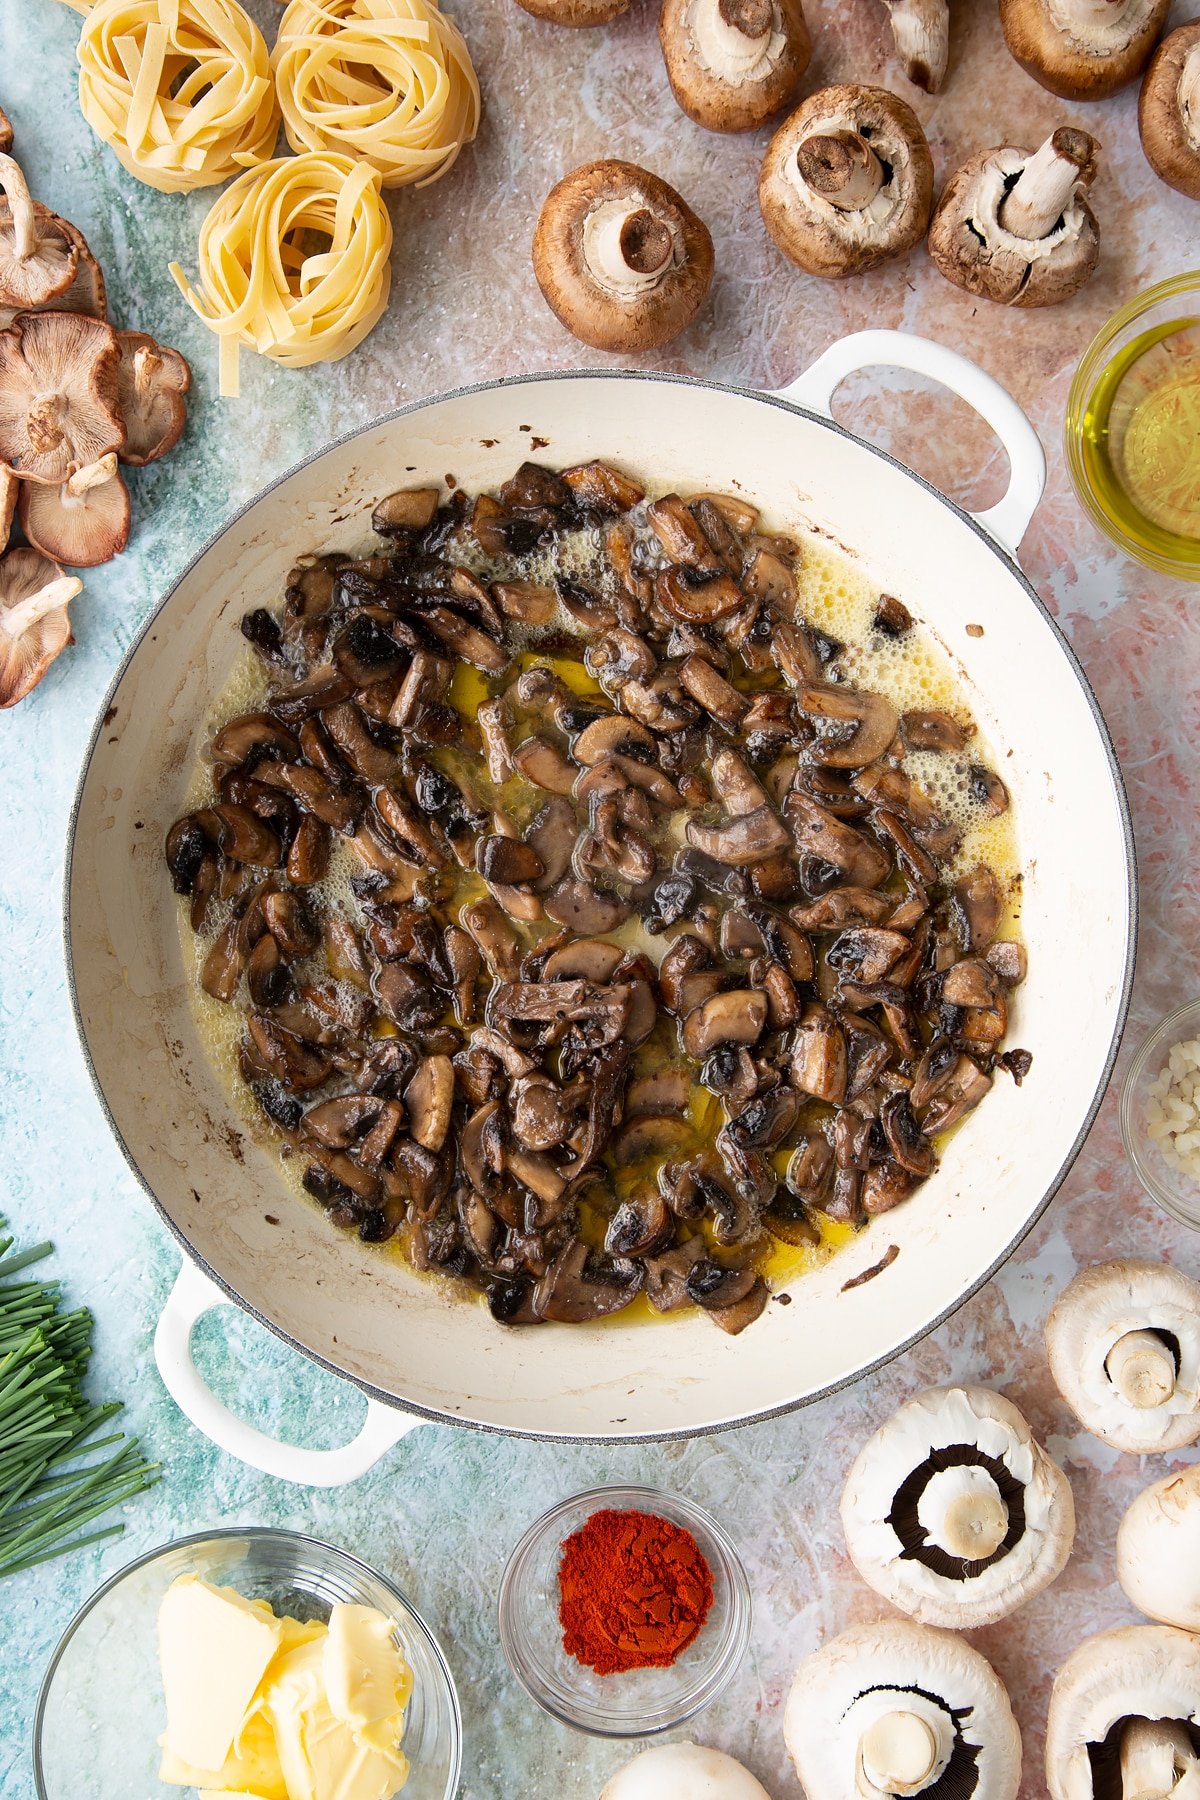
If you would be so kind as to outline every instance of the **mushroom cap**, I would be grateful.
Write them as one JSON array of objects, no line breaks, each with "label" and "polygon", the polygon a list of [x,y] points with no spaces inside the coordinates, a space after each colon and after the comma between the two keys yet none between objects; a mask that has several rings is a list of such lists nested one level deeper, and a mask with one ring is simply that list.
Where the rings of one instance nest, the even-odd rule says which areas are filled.
[{"label": "mushroom cap", "polygon": [[60,567],[37,550],[22,546],[9,549],[0,559],[0,708],[12,707],[35,688],[55,659],[73,640],[66,606],[83,585],[76,577],[66,576]]},{"label": "mushroom cap", "polygon": [[124,445],[125,431],[118,404],[119,348],[115,333],[107,323],[81,315],[52,311],[20,314],[9,329],[0,334],[0,457],[27,479],[59,484],[76,471]]},{"label": "mushroom cap", "polygon": [[1045,1744],[1046,1780],[1051,1800],[1092,1800],[1094,1782],[1088,1744],[1102,1744],[1118,1721],[1127,1718],[1200,1722],[1200,1639],[1165,1625],[1138,1625],[1106,1631],[1085,1640],[1073,1651],[1056,1676],[1050,1698]]},{"label": "mushroom cap", "polygon": [[[783,1731],[787,1747],[809,1800],[861,1800],[866,1789],[858,1784],[858,1747],[864,1725],[879,1709],[876,1696],[882,1693],[903,1707],[905,1694],[913,1696],[914,1709],[923,1714],[931,1696],[944,1703],[956,1741],[979,1752],[974,1800],[1015,1800],[1019,1788],[1022,1756],[1020,1735],[1004,1686],[986,1659],[960,1636],[905,1620],[887,1620],[853,1627],[827,1643],[799,1666],[786,1703]],[[855,1706],[863,1695],[875,1703],[867,1710]]]},{"label": "mushroom cap", "polygon": [[771,1800],[765,1789],[741,1763],[721,1750],[688,1742],[666,1744],[640,1753],[608,1779],[599,1800]]},{"label": "mushroom cap", "polygon": [[[1200,1439],[1200,1285],[1177,1270],[1161,1264],[1133,1259],[1095,1265],[1078,1274],[1057,1300],[1044,1327],[1049,1365],[1060,1392],[1087,1430],[1116,1449],[1136,1454],[1175,1450]],[[1136,1408],[1120,1395],[1105,1366],[1115,1344],[1130,1333],[1148,1330],[1172,1339],[1178,1361],[1174,1392],[1159,1406]]]},{"label": "mushroom cap", "polygon": [[[768,231],[784,255],[808,273],[830,279],[860,273],[881,260],[907,252],[921,240],[928,226],[933,200],[933,165],[920,121],[903,100],[881,88],[836,83],[808,97],[777,130],[768,147],[759,177],[759,203]],[[891,170],[872,203],[858,212],[839,209],[809,187],[799,174],[797,152],[808,139],[843,132],[866,134],[876,155]]]},{"label": "mushroom cap", "polygon": [[629,10],[632,0],[516,0],[522,9],[533,16],[550,23],[573,28],[587,28],[603,25],[621,16]]},{"label": "mushroom cap", "polygon": [[0,208],[0,303],[22,308],[39,306],[62,294],[75,278],[78,256],[76,235],[46,207],[31,199],[21,167],[6,153],[0,151],[0,184],[6,189]]},{"label": "mushroom cap", "polygon": [[[724,133],[755,129],[783,108],[795,95],[811,58],[811,40],[800,0],[663,0],[659,21],[659,37],[669,82],[681,110],[703,127]],[[760,11],[770,22],[751,36],[737,26],[739,18],[757,25]]]},{"label": "mushroom cap", "polygon": [[1192,1632],[1200,1631],[1200,1465],[1193,1465],[1160,1479],[1137,1496],[1126,1512],[1118,1531],[1116,1551],[1118,1579],[1129,1600],[1151,1619]]},{"label": "mushroom cap", "polygon": [[[1200,19],[1181,25],[1166,37],[1155,52],[1144,77],[1139,100],[1139,129],[1147,161],[1164,182],[1192,199],[1200,199]],[[1189,95],[1195,95],[1185,107],[1184,88],[1185,69]]]},{"label": "mushroom cap", "polygon": [[22,481],[17,510],[22,530],[29,543],[56,562],[75,567],[89,567],[105,563],[126,547],[130,525],[129,493],[116,467],[116,453],[110,452],[96,464],[78,471],[70,480],[59,485]]},{"label": "mushroom cap", "polygon": [[[81,232],[69,220],[57,219],[57,225],[65,237],[69,237],[76,249],[76,270],[73,278],[67,287],[53,298],[35,307],[6,304],[0,299],[0,330],[7,330],[21,311],[55,311],[81,313],[102,320],[107,318],[106,289],[102,270]],[[0,197],[0,231],[4,226],[8,205],[7,197]]]},{"label": "mushroom cap", "polygon": [[1023,239],[1004,228],[998,215],[1014,181],[1035,153],[1010,147],[1002,147],[973,155],[952,175],[941,196],[929,230],[928,250],[936,266],[949,281],[971,293],[1008,305],[1031,307],[1056,304],[1070,297],[1089,280],[1099,258],[1099,226],[1084,195],[1074,192],[1055,229],[1043,239]]},{"label": "mushroom cap", "polygon": [[157,343],[150,335],[136,331],[117,331],[120,354],[118,377],[119,406],[126,431],[126,441],[120,453],[121,461],[132,466],[143,466],[172,450],[184,430],[187,414],[184,396],[191,387],[191,370],[180,352]]},{"label": "mushroom cap", "polygon": [[[586,164],[571,172],[552,190],[542,208],[532,244],[535,275],[548,304],[568,330],[594,348],[616,352],[640,351],[664,345],[685,329],[706,297],[713,273],[713,245],[708,229],[673,188],[652,173],[624,161],[609,160]],[[624,210],[635,213],[645,209],[671,234],[670,266],[656,284],[624,293],[613,283],[598,279],[586,257],[586,238],[589,227]]]},{"label": "mushroom cap", "polygon": [[1098,100],[1109,96],[1140,74],[1153,50],[1170,8],[1170,0],[1128,0],[1107,23],[1074,0],[1000,0],[1001,25],[1010,53],[1035,80],[1057,96],[1073,100]]},{"label": "mushroom cap", "polygon": [[[994,1622],[1015,1610],[1057,1578],[1070,1555],[1075,1523],[1072,1492],[1066,1477],[1033,1438],[1022,1414],[1004,1396],[977,1386],[927,1390],[904,1403],[864,1446],[848,1475],[840,1504],[849,1553],[860,1575],[875,1591],[921,1623],[961,1629]],[[977,1470],[986,1495],[1015,1498],[1014,1487],[1020,1490],[1021,1506],[998,1545],[978,1560],[975,1571],[966,1576],[963,1559],[938,1548],[930,1529],[928,1508],[937,1509],[944,1501],[942,1473]],[[901,1511],[920,1524],[911,1541],[899,1530]],[[964,1447],[978,1450],[981,1460],[967,1459],[957,1453]],[[923,1483],[916,1474],[928,1465],[930,1473]]]}]

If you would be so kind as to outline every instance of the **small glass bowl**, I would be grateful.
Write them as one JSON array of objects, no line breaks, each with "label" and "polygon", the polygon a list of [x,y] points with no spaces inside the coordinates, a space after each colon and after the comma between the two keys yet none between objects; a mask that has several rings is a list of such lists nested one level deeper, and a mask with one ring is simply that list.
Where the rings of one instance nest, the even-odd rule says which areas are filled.
[{"label": "small glass bowl", "polygon": [[[1200,269],[1167,279],[1132,299],[1106,322],[1083,355],[1069,390],[1064,431],[1064,448],[1076,494],[1092,521],[1128,555],[1159,571],[1185,580],[1200,581],[1200,537],[1183,537],[1143,517],[1129,502],[1112,470],[1091,446],[1089,432],[1098,409],[1105,413],[1104,393],[1110,396],[1148,348],[1188,326],[1200,330]],[[1117,513],[1128,511],[1133,527],[1127,527]]]},{"label": "small glass bowl", "polygon": [[398,1643],[413,1672],[414,1684],[402,1742],[411,1767],[404,1800],[452,1800],[461,1778],[462,1723],[453,1679],[438,1644],[420,1616],[390,1582],[344,1551],[293,1532],[260,1528],[235,1528],[189,1537],[148,1552],[108,1579],[81,1608],[58,1644],[43,1681],[34,1718],[34,1774],[38,1800],[73,1800],[102,1791],[106,1800],[180,1800],[182,1790],[157,1779],[164,1705],[157,1656],[157,1613],[165,1590],[178,1575],[192,1572],[301,1619],[326,1618],[335,1600],[378,1607],[396,1621]]},{"label": "small glass bowl", "polygon": [[[752,1612],[750,1587],[738,1553],[722,1527],[701,1508],[680,1497],[642,1486],[609,1486],[582,1493],[556,1504],[532,1525],[512,1552],[501,1581],[498,1606],[500,1639],[511,1670],[532,1698],[556,1719],[592,1736],[639,1739],[662,1732],[695,1715],[724,1689],[740,1664],[749,1640]],[[558,1574],[562,1542],[600,1508],[643,1511],[660,1516],[690,1531],[710,1567],[714,1592],[713,1607],[695,1640],[671,1666],[600,1676],[564,1651],[559,1615]]]},{"label": "small glass bowl", "polygon": [[1148,1131],[1147,1116],[1149,1089],[1166,1065],[1169,1052],[1175,1044],[1200,1037],[1200,1000],[1189,1003],[1168,1014],[1143,1042],[1125,1078],[1120,1104],[1120,1124],[1125,1149],[1144,1188],[1160,1207],[1175,1220],[1194,1229],[1200,1229],[1200,1184],[1169,1164]]}]

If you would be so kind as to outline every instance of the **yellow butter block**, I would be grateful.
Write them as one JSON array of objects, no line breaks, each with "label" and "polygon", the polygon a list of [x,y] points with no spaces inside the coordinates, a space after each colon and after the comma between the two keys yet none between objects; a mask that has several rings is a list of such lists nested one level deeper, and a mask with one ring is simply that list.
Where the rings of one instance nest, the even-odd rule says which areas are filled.
[{"label": "yellow butter block", "polygon": [[159,1613],[159,1649],[167,1716],[163,1744],[175,1757],[206,1770],[220,1768],[228,1757],[245,1714],[281,1641],[280,1623],[231,1589],[215,1587],[195,1575],[180,1575],[164,1594]]},{"label": "yellow butter block", "polygon": [[282,1775],[275,1740],[270,1721],[257,1711],[243,1726],[238,1735],[236,1746],[224,1763],[214,1769],[185,1762],[165,1749],[160,1768],[160,1780],[168,1784],[234,1794],[249,1792],[259,1800],[291,1800]]}]

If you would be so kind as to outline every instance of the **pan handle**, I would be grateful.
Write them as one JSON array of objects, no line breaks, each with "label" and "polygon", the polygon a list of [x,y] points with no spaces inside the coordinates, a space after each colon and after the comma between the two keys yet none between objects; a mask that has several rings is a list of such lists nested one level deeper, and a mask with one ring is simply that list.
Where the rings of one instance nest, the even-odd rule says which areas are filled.
[{"label": "pan handle", "polygon": [[945,346],[911,333],[876,328],[847,336],[834,343],[799,378],[778,392],[780,396],[830,418],[833,393],[849,374],[874,366],[898,367],[937,381],[971,405],[990,425],[1003,444],[1010,462],[1010,483],[1002,499],[988,511],[970,514],[1014,560],[1044,490],[1047,475],[1044,451],[1032,424],[1007,390],[970,360]]},{"label": "pan handle", "polygon": [[216,1307],[235,1303],[186,1257],[157,1324],[154,1342],[155,1359],[165,1387],[190,1422],[222,1450],[246,1464],[276,1478],[316,1487],[332,1488],[352,1482],[368,1471],[398,1440],[423,1421],[367,1397],[367,1417],[358,1435],[347,1445],[331,1450],[313,1450],[280,1442],[242,1420],[216,1398],[202,1378],[191,1356],[191,1338],[201,1316]]}]

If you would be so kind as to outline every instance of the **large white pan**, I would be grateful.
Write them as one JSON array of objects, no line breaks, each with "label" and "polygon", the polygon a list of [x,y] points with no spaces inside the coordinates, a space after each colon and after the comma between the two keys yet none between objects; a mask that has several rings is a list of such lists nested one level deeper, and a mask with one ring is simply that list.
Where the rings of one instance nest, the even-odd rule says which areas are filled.
[{"label": "large white pan", "polygon": [[[277,1475],[326,1484],[351,1478],[422,1417],[553,1437],[630,1438],[697,1433],[795,1407],[854,1379],[925,1334],[992,1274],[1046,1206],[1083,1141],[1110,1071],[1127,1002],[1136,922],[1132,842],[1117,762],[1094,700],[1067,646],[1015,563],[1016,548],[1041,491],[1045,463],[1031,426],[1003,390],[953,353],[899,333],[869,333],[836,346],[789,391],[770,397],[666,377],[593,373],[510,380],[412,406],[334,445],[283,478],[237,516],[194,561],[146,624],[105,700],[81,781],[67,855],[68,955],[81,1036],[98,1092],[129,1162],[187,1255],[158,1334],[159,1367],[188,1415],[231,1451]],[[1030,974],[1015,1003],[1011,1040],[1033,1052],[1033,1069],[1020,1091],[1005,1078],[947,1147],[938,1176],[741,1336],[730,1340],[699,1315],[648,1326],[503,1330],[480,1308],[453,1301],[296,1202],[280,1182],[274,1150],[250,1142],[200,1046],[185,991],[174,902],[161,860],[164,833],[182,808],[205,709],[243,647],[237,623],[249,605],[274,601],[297,551],[363,548],[372,502],[397,486],[455,477],[470,489],[498,484],[530,452],[555,465],[608,457],[650,483],[687,490],[741,486],[775,523],[827,532],[934,632],[961,666],[1017,808]],[[289,1450],[239,1424],[202,1386],[187,1349],[201,1312],[231,1298],[317,1361],[359,1383],[373,1401],[363,1435],[340,1452]],[[971,400],[1001,434],[1013,468],[1005,500],[977,519],[829,420],[829,395],[853,367],[901,365],[933,376]],[[865,1286],[843,1288],[895,1244],[899,1257]]]}]

